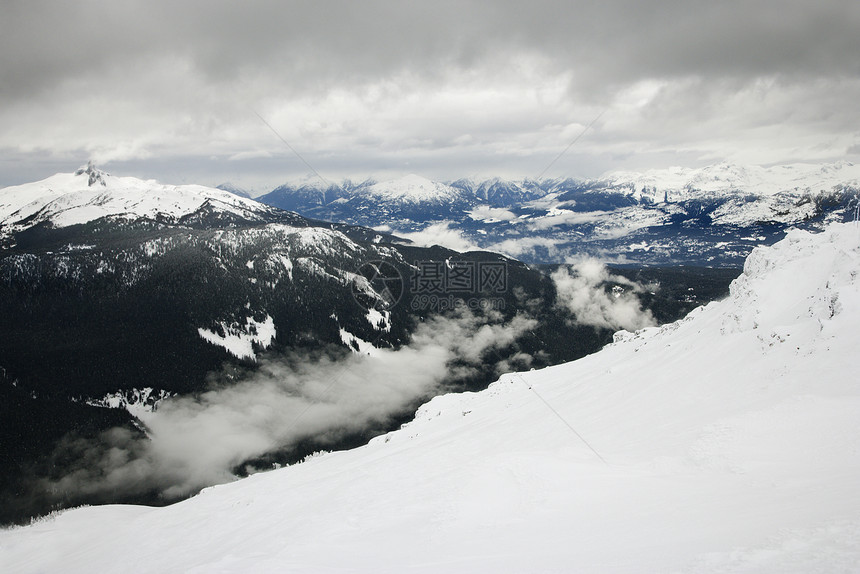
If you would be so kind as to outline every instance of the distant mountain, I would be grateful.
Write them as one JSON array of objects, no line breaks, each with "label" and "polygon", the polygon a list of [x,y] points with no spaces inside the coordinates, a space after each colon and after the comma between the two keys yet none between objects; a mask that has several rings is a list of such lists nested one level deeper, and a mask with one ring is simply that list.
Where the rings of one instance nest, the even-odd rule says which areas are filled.
[{"label": "distant mountain", "polygon": [[415,175],[409,175],[398,179],[382,183],[374,183],[366,188],[366,194],[375,199],[382,202],[409,204],[445,204],[462,200],[461,194],[456,188]]},{"label": "distant mountain", "polygon": [[740,166],[728,163],[721,163],[701,168],[673,168],[635,172],[611,172],[598,179],[597,183],[609,189],[628,189],[645,193],[657,191],[657,196],[652,196],[652,200],[683,201],[710,194],[750,193],[759,196],[770,196],[782,193],[814,194],[831,191],[838,186],[860,188],[860,167],[846,161],[829,164],[788,164],[769,167],[753,166]]},{"label": "distant mountain", "polygon": [[251,199],[253,195],[249,191],[241,187],[235,185],[229,182],[224,182],[226,183],[219,184],[216,188],[233,194],[242,197]]},{"label": "distant mountain", "polygon": [[638,172],[613,172],[596,179],[505,180],[498,178],[478,181],[463,179],[443,185],[411,176],[400,180],[331,186],[323,193],[308,194],[304,189],[286,185],[259,200],[320,219],[388,229],[403,233],[439,229],[462,236],[462,241],[533,263],[556,263],[587,254],[622,264],[738,266],[755,245],[774,243],[790,225],[819,229],[828,222],[850,219],[860,191],[860,166],[840,162],[826,165],[795,164],[770,167],[738,166],[724,163],[697,169],[675,168]]},{"label": "distant mountain", "polygon": [[860,254],[856,227],[835,224],[819,235],[794,230],[779,244],[753,251],[727,299],[697,309],[683,320],[657,328],[618,333],[612,345],[584,359],[542,370],[507,374],[482,392],[441,395],[420,408],[414,421],[357,449],[315,455],[302,463],[218,487],[170,508],[112,507],[75,509],[22,529],[0,530],[4,562],[10,572],[121,571],[146,548],[156,549],[134,565],[141,572],[185,571],[548,572],[853,572],[859,569],[860,387],[857,383],[856,335],[860,326]]},{"label": "distant mountain", "polygon": [[510,181],[499,178],[479,181],[464,179],[454,181],[450,186],[463,190],[474,200],[482,204],[486,204],[492,207],[512,207],[542,197],[547,194],[547,189],[541,186],[541,182],[534,180]]},{"label": "distant mountain", "polygon": [[290,211],[302,212],[333,203],[345,197],[354,186],[351,181],[346,180],[339,184],[330,184],[319,180],[315,177],[289,184],[285,184],[276,188],[272,192],[263,195],[258,198],[260,202]]},{"label": "distant mountain", "polygon": [[338,185],[315,181],[281,186],[259,198],[261,202],[321,219],[340,222],[407,220],[453,216],[469,208],[473,204],[469,194],[461,189],[413,175],[390,181],[378,182],[371,180],[356,184],[348,180]]}]

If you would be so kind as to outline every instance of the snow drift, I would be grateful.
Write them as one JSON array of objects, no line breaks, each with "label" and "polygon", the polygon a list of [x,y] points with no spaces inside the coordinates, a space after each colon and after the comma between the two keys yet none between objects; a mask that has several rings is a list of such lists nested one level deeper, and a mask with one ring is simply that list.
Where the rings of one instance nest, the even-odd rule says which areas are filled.
[{"label": "snow drift", "polygon": [[315,457],[302,464],[205,490],[199,496],[166,508],[109,506],[77,509],[27,527],[0,532],[0,568],[5,571],[270,572],[364,571],[369,572],[762,572],[857,571],[860,567],[860,388],[856,373],[857,334],[860,322],[860,228],[842,224],[817,235],[796,231],[774,246],[754,250],[727,299],[698,309],[681,322],[631,333],[620,331],[611,347],[578,361],[534,372],[506,375],[484,392],[439,396],[420,408],[415,421],[358,449]]}]

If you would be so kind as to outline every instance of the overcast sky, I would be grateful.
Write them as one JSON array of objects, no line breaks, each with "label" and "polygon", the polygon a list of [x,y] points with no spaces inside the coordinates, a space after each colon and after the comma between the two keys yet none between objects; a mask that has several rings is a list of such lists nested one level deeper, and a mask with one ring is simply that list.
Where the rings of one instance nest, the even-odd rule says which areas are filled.
[{"label": "overcast sky", "polygon": [[[310,173],[290,146],[326,179],[415,173],[441,180],[475,176],[594,176],[608,170],[703,165],[724,160],[752,164],[860,159],[860,3],[855,0],[649,0],[489,2],[273,1],[80,1],[2,0],[0,14],[0,186],[40,179],[94,159],[110,173],[158,179],[167,183],[234,183],[261,190]],[[582,137],[553,162],[582,133]]]}]

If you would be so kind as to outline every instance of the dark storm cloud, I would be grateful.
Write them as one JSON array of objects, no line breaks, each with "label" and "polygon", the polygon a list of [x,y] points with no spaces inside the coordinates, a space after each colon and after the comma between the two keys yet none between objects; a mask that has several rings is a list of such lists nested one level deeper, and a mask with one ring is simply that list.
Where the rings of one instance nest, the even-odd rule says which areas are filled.
[{"label": "dark storm cloud", "polygon": [[97,2],[14,1],[5,3],[2,30],[3,89],[25,94],[95,71],[166,57],[190,58],[195,68],[217,83],[264,70],[276,76],[295,77],[308,83],[364,80],[411,68],[422,75],[451,65],[469,69],[488,59],[528,49],[549,56],[558,67],[581,71],[587,80],[624,83],[643,78],[694,74],[745,76],[774,73],[823,75],[860,73],[860,4],[841,0],[817,2],[783,0],[763,2],[662,1],[566,2],[321,2],[153,2],[131,1]]},{"label": "dark storm cloud", "polygon": [[[345,167],[358,158],[367,171],[434,165],[451,173],[464,156],[482,172],[520,163],[518,170],[533,176],[602,109],[610,111],[594,129],[593,147],[566,167],[640,155],[648,148],[668,156],[723,157],[765,122],[768,129],[804,141],[787,160],[834,157],[857,145],[858,133],[840,121],[854,103],[860,74],[860,3],[837,0],[817,2],[786,0],[749,1],[465,2],[135,2],[54,2],[10,0],[0,10],[0,149],[7,155],[91,155],[103,161],[138,160],[197,152],[198,157],[245,160],[284,152],[252,112],[259,111],[315,161]],[[668,127],[693,121],[735,131],[736,142],[669,131]],[[831,120],[809,117],[828,113],[815,103],[827,96]],[[808,142],[817,138],[820,151],[815,158]]]}]

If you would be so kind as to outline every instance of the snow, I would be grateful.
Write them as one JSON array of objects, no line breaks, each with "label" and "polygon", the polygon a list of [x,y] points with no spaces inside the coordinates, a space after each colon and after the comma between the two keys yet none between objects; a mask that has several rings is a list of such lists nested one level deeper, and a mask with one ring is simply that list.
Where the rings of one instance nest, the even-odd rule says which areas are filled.
[{"label": "snow", "polygon": [[380,311],[374,308],[370,308],[367,312],[366,317],[367,320],[373,328],[381,331],[388,332],[391,328],[391,320],[389,311]]},{"label": "snow", "polygon": [[345,251],[357,251],[361,249],[357,244],[340,232],[319,227],[309,227],[305,228],[289,228],[290,235],[291,239],[295,241],[297,246],[309,250],[321,255],[331,256],[339,254]]},{"label": "snow", "polygon": [[378,349],[370,342],[364,340],[351,333],[347,330],[341,327],[339,328],[341,341],[346,345],[349,346],[352,352],[363,355],[374,356],[378,354]]},{"label": "snow", "polygon": [[745,201],[743,197],[736,197],[728,201],[716,209],[711,215],[715,224],[743,226],[752,224],[757,221],[777,221],[785,223],[796,223],[815,216],[816,212],[815,204],[811,201],[800,203],[796,194],[779,193],[774,195],[761,197],[753,202]]},{"label": "snow", "polygon": [[278,264],[284,269],[287,274],[288,278],[291,282],[293,278],[292,274],[293,268],[293,264],[291,260],[286,256],[282,254],[275,254],[270,257],[270,260],[277,265]]},{"label": "snow", "polygon": [[98,171],[104,184],[89,185],[89,174],[82,169],[76,172],[57,174],[42,181],[0,189],[0,227],[13,226],[30,217],[29,226],[46,220],[59,227],[85,223],[107,216],[143,217],[154,218],[160,216],[175,220],[199,210],[206,202],[214,203],[223,210],[240,215],[252,213],[268,212],[270,208],[251,199],[238,196],[223,190],[197,185],[166,185],[150,180],[142,180],[131,177],[116,177]]},{"label": "snow", "polygon": [[81,244],[69,244],[63,249],[66,251],[86,251],[94,249],[96,247],[95,245]]},{"label": "snow", "polygon": [[623,237],[640,229],[668,224],[673,210],[648,210],[636,207],[619,208],[609,212],[600,211],[582,212],[576,212],[555,207],[544,216],[537,216],[528,220],[528,227],[533,231],[544,231],[555,227],[571,225],[593,224],[594,228],[590,234],[592,238],[599,239]]},{"label": "snow", "polygon": [[110,506],[75,509],[29,526],[0,532],[0,570],[20,572],[495,572],[784,572],[860,572],[860,386],[856,378],[857,334],[860,323],[860,227],[840,223],[817,235],[795,231],[772,247],[755,249],[727,299],[698,309],[680,322],[631,333],[619,332],[612,346],[578,361],[538,371],[505,375],[484,392],[442,395],[422,406],[413,422],[358,449],[315,456],[304,463],[204,490],[199,496],[165,508]]},{"label": "snow", "polygon": [[829,164],[788,164],[769,167],[753,166],[741,166],[725,163],[721,163],[701,168],[689,168],[675,167],[637,172],[616,171],[605,174],[598,179],[610,187],[632,186],[640,195],[650,196],[655,202],[662,202],[667,191],[669,201],[675,201],[704,192],[714,193],[741,192],[759,195],[774,195],[781,192],[817,192],[831,189],[839,184],[856,188],[860,186],[860,166],[844,161]]},{"label": "snow", "polygon": [[198,328],[199,335],[209,343],[222,347],[230,353],[240,359],[256,360],[256,355],[254,351],[254,344],[264,349],[270,346],[276,335],[276,331],[273,319],[267,315],[264,321],[258,322],[251,317],[246,318],[245,326],[237,323],[229,324],[225,322],[220,322],[224,335],[202,328]]},{"label": "snow", "polygon": [[459,197],[460,193],[457,189],[442,183],[435,182],[417,175],[411,174],[398,179],[377,183],[367,188],[367,194],[385,201],[408,203],[435,202],[444,202],[453,200]]},{"label": "snow", "polygon": [[100,399],[91,399],[84,401],[87,405],[108,408],[122,408],[145,423],[151,413],[156,410],[159,402],[171,396],[171,393],[163,390],[157,390],[150,387],[139,389],[135,388],[109,393]]},{"label": "snow", "polygon": [[310,274],[315,275],[334,281],[340,281],[340,278],[328,273],[322,265],[318,261],[313,258],[305,257],[296,258],[296,264]]}]

